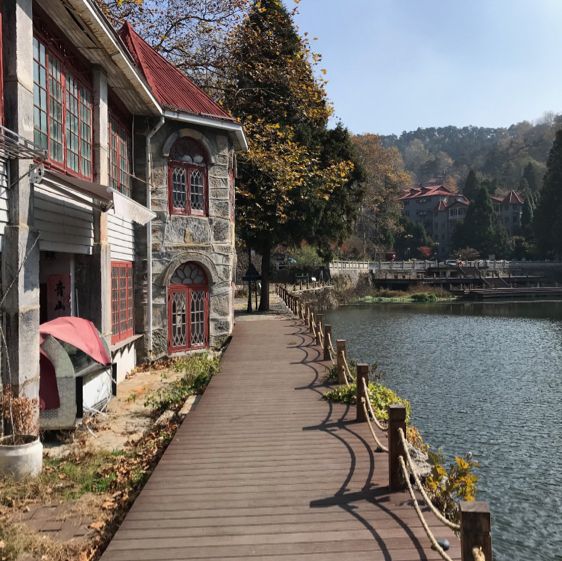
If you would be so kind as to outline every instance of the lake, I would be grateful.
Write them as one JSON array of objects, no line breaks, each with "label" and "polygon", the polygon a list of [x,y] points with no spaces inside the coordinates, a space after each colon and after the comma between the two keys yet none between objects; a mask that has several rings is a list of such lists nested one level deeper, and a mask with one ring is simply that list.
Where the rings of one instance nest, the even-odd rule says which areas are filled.
[{"label": "lake", "polygon": [[562,561],[562,302],[456,303],[433,304],[381,304],[342,308],[326,315],[325,321],[333,326],[334,338],[347,339],[349,356],[359,362],[377,363],[384,374],[383,382],[411,401],[414,423],[433,447],[440,447],[448,457],[470,451],[480,463],[478,499],[490,501],[495,558],[500,561]]}]

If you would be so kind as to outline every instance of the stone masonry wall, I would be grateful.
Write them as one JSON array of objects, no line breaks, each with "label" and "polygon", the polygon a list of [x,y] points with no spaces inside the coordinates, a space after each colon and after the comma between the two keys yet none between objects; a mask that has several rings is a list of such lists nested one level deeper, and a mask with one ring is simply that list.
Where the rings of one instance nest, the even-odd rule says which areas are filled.
[{"label": "stone masonry wall", "polygon": [[[152,209],[158,216],[152,221],[153,291],[153,354],[155,358],[167,353],[168,324],[166,295],[168,282],[177,267],[187,261],[195,261],[206,270],[209,281],[209,326],[210,346],[219,347],[225,342],[232,329],[233,294],[231,289],[235,265],[234,230],[231,220],[229,174],[233,159],[233,148],[227,136],[221,132],[208,128],[188,127],[183,123],[167,122],[154,138],[152,145],[153,166]],[[175,139],[182,136],[188,136],[200,141],[210,154],[208,174],[209,217],[170,215],[168,204],[168,152]]]}]

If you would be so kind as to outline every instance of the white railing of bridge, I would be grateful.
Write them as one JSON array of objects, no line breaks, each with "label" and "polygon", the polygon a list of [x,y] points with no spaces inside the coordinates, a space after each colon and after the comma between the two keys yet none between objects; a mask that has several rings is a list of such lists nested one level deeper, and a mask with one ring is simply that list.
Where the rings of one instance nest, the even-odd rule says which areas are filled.
[{"label": "white railing of bridge", "polygon": [[[333,261],[330,265],[330,271],[332,275],[344,274],[347,272],[356,272],[360,273],[384,271],[423,271],[433,267],[442,266],[446,263],[451,265],[451,260],[447,261],[425,260],[411,260],[407,261]],[[472,260],[457,263],[464,268],[474,268],[501,271],[506,271],[520,269],[549,268],[557,268],[562,267],[562,262],[546,261],[519,261],[497,260]]]}]

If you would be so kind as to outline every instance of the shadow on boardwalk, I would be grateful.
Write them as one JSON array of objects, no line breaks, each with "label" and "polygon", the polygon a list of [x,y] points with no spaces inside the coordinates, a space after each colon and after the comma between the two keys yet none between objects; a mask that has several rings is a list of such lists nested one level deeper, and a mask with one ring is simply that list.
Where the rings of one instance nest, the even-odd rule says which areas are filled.
[{"label": "shadow on boardwalk", "polygon": [[[367,425],[354,423],[355,411],[347,406],[331,404],[322,399],[326,369],[319,352],[300,322],[288,316],[240,316],[220,374],[213,379],[196,410],[185,421],[105,553],[102,561],[206,559],[251,560],[396,561],[440,559],[432,550],[406,494],[387,492],[387,454],[375,453]],[[455,546],[449,552],[454,559],[460,558],[458,542],[451,531],[441,526],[428,514],[438,537],[448,538]]]}]

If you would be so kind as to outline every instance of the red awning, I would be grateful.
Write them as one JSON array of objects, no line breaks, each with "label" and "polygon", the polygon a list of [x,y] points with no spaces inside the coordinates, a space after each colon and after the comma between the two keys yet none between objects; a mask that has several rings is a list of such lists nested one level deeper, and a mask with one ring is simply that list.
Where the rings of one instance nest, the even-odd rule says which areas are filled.
[{"label": "red awning", "polygon": [[111,358],[105,346],[97,329],[91,321],[77,317],[66,316],[57,318],[51,321],[41,324],[39,330],[41,336],[50,335],[55,338],[71,345],[77,348],[99,363],[106,366],[111,365]]}]

